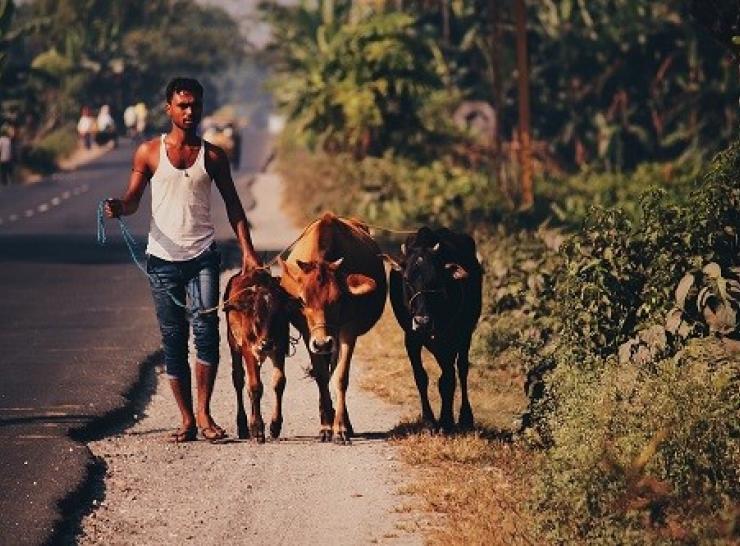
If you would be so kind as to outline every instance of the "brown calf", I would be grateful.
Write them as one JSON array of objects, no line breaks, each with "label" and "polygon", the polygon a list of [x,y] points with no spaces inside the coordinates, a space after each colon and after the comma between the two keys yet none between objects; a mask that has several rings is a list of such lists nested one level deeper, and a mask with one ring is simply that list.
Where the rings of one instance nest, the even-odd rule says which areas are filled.
[{"label": "brown calf", "polygon": [[[224,310],[227,321],[227,336],[232,358],[232,377],[237,399],[237,427],[239,439],[251,437],[261,443],[265,441],[265,429],[260,406],[263,389],[260,374],[260,366],[268,356],[274,362],[273,385],[276,396],[276,402],[270,425],[271,437],[278,438],[282,425],[282,398],[286,382],[284,366],[289,344],[288,296],[281,287],[278,279],[272,277],[267,270],[257,269],[244,274],[236,274],[228,282],[224,296]],[[251,409],[248,427],[243,400],[243,390],[245,383],[245,369],[248,382]]]}]

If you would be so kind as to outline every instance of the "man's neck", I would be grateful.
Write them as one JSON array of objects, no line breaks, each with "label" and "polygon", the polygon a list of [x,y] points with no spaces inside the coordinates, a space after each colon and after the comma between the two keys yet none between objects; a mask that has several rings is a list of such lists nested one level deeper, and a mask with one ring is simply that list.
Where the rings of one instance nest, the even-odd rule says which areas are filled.
[{"label": "man's neck", "polygon": [[166,138],[168,143],[172,146],[179,147],[194,145],[200,145],[200,140],[195,130],[184,130],[179,127],[173,125],[173,126]]}]

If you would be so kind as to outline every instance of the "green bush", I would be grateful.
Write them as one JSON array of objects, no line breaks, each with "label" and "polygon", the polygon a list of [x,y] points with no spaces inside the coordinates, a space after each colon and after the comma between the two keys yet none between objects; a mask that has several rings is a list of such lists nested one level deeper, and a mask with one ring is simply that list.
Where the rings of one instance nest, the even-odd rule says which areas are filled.
[{"label": "green bush", "polygon": [[701,340],[674,358],[659,362],[654,370],[632,365],[620,366],[612,359],[603,372],[572,366],[557,367],[551,380],[558,403],[550,418],[554,445],[547,453],[546,464],[539,476],[536,496],[541,518],[540,525],[553,541],[568,543],[578,541],[608,544],[646,543],[645,532],[655,532],[657,537],[690,542],[720,537],[719,516],[740,500],[740,426],[737,417],[740,406],[740,359],[727,353],[717,340]]},{"label": "green bush", "polygon": [[23,162],[30,170],[43,174],[48,174],[54,172],[57,168],[57,161],[69,155],[76,149],[78,141],[75,128],[71,125],[67,125],[55,130],[51,132],[41,139],[26,152],[23,156]]},{"label": "green bush", "polygon": [[299,216],[308,221],[327,209],[344,214],[358,217],[370,223],[398,229],[414,229],[422,224],[455,227],[467,227],[475,218],[487,215],[496,205],[499,194],[491,189],[492,184],[485,174],[457,166],[446,160],[438,160],[424,167],[408,160],[389,155],[380,158],[368,157],[358,161],[348,154],[313,154],[284,144],[279,169],[288,181],[290,195],[289,202],[300,208]]}]

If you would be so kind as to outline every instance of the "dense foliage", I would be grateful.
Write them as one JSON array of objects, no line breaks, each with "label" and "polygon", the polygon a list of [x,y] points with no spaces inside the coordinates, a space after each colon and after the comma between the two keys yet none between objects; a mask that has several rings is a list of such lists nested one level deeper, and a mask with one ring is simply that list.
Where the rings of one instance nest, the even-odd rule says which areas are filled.
[{"label": "dense foliage", "polygon": [[[120,116],[126,105],[141,101],[153,105],[161,102],[164,84],[175,75],[205,75],[205,84],[209,85],[208,78],[238,58],[244,49],[238,26],[222,9],[201,6],[193,0],[128,0],[120,2],[93,0],[33,0],[20,4],[9,28],[15,39],[11,44],[0,37],[0,46],[7,49],[7,59],[0,80],[0,117],[16,125],[26,145],[44,137],[47,133],[76,120],[83,104],[96,109],[103,104],[110,104],[115,115]],[[10,15],[0,17],[0,28],[7,28]]]}]

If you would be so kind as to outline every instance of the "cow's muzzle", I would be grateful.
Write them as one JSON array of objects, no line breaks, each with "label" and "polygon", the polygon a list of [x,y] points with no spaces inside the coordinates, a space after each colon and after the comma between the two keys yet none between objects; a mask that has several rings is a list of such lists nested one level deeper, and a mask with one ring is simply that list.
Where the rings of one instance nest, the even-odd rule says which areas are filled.
[{"label": "cow's muzzle", "polygon": [[431,320],[429,316],[421,315],[416,315],[412,317],[412,330],[415,332],[423,333],[428,331],[431,326]]},{"label": "cow's muzzle", "polygon": [[328,354],[333,352],[335,344],[333,336],[327,336],[321,340],[316,338],[312,336],[309,342],[309,348],[313,354]]}]

